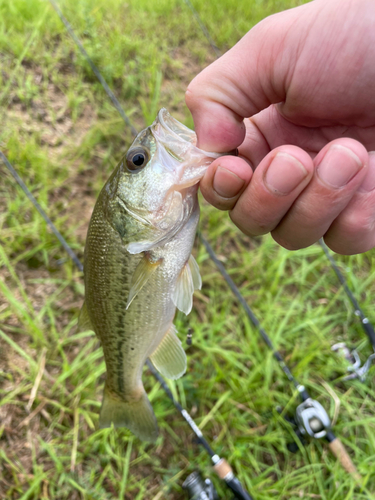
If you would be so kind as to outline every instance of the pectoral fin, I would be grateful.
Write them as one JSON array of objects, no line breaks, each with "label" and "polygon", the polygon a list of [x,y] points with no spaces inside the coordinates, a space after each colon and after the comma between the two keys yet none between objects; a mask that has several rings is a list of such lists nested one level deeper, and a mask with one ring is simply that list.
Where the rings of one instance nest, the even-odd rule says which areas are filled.
[{"label": "pectoral fin", "polygon": [[78,320],[78,325],[77,330],[78,332],[90,330],[94,331],[91,321],[88,314],[86,303],[84,302],[79,315]]},{"label": "pectoral fin", "polygon": [[149,258],[147,252],[139,263],[136,269],[132,278],[131,287],[128,298],[126,309],[128,309],[130,305],[136,296],[151,277],[163,260],[161,259],[155,262],[151,262]]},{"label": "pectoral fin", "polygon": [[172,325],[165,335],[158,347],[150,357],[150,359],[157,370],[164,376],[171,379],[178,379],[185,373],[187,364],[186,355],[181,342],[177,336],[175,327]]},{"label": "pectoral fin", "polygon": [[192,308],[193,302],[193,294],[195,289],[200,289],[202,284],[199,268],[192,254],[189,259],[189,260],[183,268],[177,281],[175,289],[172,295],[172,299],[177,308],[186,314],[189,314]]}]

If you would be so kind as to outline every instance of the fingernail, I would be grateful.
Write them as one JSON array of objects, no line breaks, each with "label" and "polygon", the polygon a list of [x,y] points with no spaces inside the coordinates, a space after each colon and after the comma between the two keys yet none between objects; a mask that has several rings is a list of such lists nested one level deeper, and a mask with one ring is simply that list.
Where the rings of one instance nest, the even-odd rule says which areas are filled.
[{"label": "fingernail", "polygon": [[232,198],[238,194],[244,185],[245,181],[239,177],[234,173],[220,166],[216,170],[213,181],[213,187],[217,194],[224,198]]},{"label": "fingernail", "polygon": [[295,157],[283,152],[278,152],[272,161],[265,174],[265,182],[270,191],[277,194],[286,195],[290,193],[301,183],[308,173],[300,161],[298,161]]},{"label": "fingernail", "polygon": [[350,149],[340,145],[332,145],[323,158],[317,169],[317,173],[322,181],[332,187],[337,188],[345,186],[358,172],[363,166],[362,162],[356,154]]},{"label": "fingernail", "polygon": [[369,192],[375,189],[375,152],[370,152],[369,155],[369,163],[367,172],[365,177],[359,189],[362,191]]}]

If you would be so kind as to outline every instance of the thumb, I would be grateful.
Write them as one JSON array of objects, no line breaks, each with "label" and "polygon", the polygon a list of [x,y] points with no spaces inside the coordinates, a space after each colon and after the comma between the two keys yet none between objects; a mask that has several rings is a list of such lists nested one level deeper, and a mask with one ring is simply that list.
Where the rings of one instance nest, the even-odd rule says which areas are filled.
[{"label": "thumb", "polygon": [[281,102],[285,100],[288,76],[292,74],[296,51],[296,39],[300,36],[291,32],[299,29],[295,21],[301,17],[299,11],[303,6],[268,17],[253,28],[230,50],[196,76],[189,86],[186,93],[186,103],[192,114],[200,148],[211,151],[222,152],[229,151],[239,146],[245,138],[245,126],[242,119],[252,116],[272,104]]}]

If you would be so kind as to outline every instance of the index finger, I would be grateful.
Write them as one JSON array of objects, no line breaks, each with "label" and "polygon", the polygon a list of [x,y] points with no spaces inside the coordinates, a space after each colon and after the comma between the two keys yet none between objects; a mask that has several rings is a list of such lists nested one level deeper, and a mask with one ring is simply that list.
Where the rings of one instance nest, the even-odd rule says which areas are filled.
[{"label": "index finger", "polygon": [[211,151],[226,152],[239,146],[245,138],[245,127],[243,120],[276,103],[282,102],[286,99],[287,80],[294,63],[290,47],[279,43],[298,14],[296,10],[283,12],[264,20],[252,29],[230,50],[196,76],[189,86],[186,93],[186,103],[192,114],[200,148]]}]

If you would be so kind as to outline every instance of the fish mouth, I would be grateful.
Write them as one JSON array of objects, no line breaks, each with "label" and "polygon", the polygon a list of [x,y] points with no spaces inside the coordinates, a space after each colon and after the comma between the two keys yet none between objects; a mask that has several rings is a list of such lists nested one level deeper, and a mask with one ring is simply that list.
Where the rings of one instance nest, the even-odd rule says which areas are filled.
[{"label": "fish mouth", "polygon": [[190,195],[191,194],[195,194],[198,190],[198,185],[200,181],[203,176],[203,174],[197,178],[176,184],[175,184],[168,190],[167,195],[168,196],[174,192],[178,192],[182,195],[184,196],[184,191],[189,190]]},{"label": "fish mouth", "polygon": [[161,126],[173,136],[174,136],[180,140],[188,142],[195,146],[196,142],[196,136],[195,132],[190,129],[180,122],[171,116],[165,108],[161,108],[158,113],[156,123],[159,122]]},{"label": "fish mouth", "polygon": [[196,133],[170,115],[166,108],[161,108],[154,123],[151,127],[154,137],[160,141],[168,151],[171,154],[181,162],[184,160],[184,154],[188,151],[210,158],[215,159],[221,154],[204,151],[196,146],[197,138]]},{"label": "fish mouth", "polygon": [[190,129],[171,116],[164,107],[158,113],[157,117],[151,128],[152,133],[157,143],[159,144],[172,160],[169,169],[174,171],[175,181],[170,190],[182,191],[192,187],[199,183],[211,162],[221,156],[219,153],[208,152],[201,149],[196,146],[197,138],[195,132]]}]

